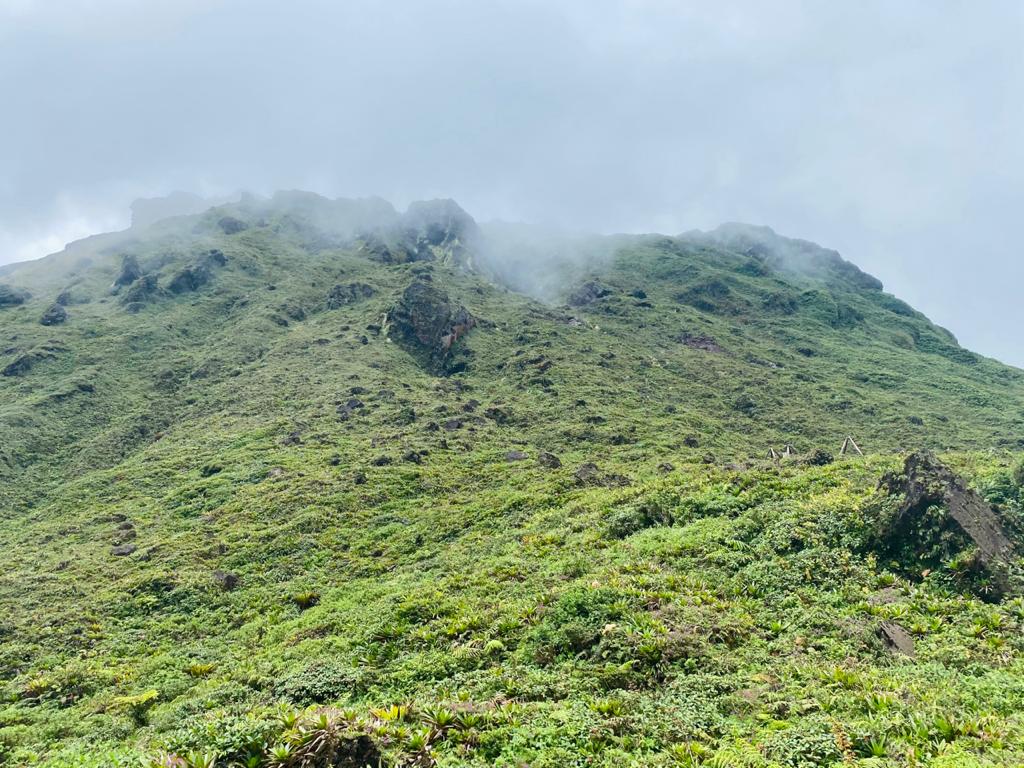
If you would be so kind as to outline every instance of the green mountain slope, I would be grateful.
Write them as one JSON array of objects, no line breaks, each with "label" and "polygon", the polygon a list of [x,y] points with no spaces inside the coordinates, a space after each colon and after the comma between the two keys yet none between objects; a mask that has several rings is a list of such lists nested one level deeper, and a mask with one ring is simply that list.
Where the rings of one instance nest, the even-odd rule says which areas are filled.
[{"label": "green mountain slope", "polygon": [[[906,449],[942,450],[1016,531],[1022,473],[1013,471],[1024,434],[1024,372],[975,355],[832,251],[741,224],[677,236],[553,237],[515,226],[479,226],[450,200],[415,204],[402,215],[381,200],[331,201],[304,193],[278,193],[75,243],[59,255],[0,271],[0,605],[0,673],[7,699],[0,713],[0,759],[12,765],[136,765],[136,753],[216,751],[221,764],[298,765],[300,757],[268,756],[300,726],[277,706],[345,706],[324,728],[336,742],[360,732],[389,765],[753,765],[1014,765],[1023,760],[1021,599],[989,591],[972,551],[942,523],[933,550],[879,548],[879,525],[894,508],[874,488]],[[876,634],[881,620],[897,620],[917,637],[914,660],[893,657]],[[849,434],[868,455],[829,462]],[[764,458],[787,444],[795,454],[779,463]]]}]

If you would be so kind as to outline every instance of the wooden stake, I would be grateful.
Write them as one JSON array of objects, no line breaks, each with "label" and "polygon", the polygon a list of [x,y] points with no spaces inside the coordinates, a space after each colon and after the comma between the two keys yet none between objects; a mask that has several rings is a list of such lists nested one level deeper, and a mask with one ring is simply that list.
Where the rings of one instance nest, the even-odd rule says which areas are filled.
[{"label": "wooden stake", "polygon": [[859,455],[863,456],[863,452],[852,437],[853,436],[847,436],[844,441],[840,450],[840,456],[846,455],[847,451],[849,450]]}]

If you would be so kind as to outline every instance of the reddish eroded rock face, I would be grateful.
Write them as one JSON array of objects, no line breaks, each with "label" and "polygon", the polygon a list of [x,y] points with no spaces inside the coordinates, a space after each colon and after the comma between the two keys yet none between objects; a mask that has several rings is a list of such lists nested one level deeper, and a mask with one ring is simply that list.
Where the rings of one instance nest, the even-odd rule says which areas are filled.
[{"label": "reddish eroded rock face", "polygon": [[442,375],[460,370],[465,366],[453,360],[456,345],[478,322],[463,306],[451,303],[447,294],[427,280],[417,279],[405,290],[401,299],[390,314],[390,336],[401,346],[420,361],[422,365],[435,374]]},{"label": "reddish eroded rock face", "polygon": [[720,353],[724,351],[722,347],[718,345],[712,337],[700,334],[692,334],[685,332],[678,336],[676,340],[680,343],[692,349],[700,350],[709,352]]}]

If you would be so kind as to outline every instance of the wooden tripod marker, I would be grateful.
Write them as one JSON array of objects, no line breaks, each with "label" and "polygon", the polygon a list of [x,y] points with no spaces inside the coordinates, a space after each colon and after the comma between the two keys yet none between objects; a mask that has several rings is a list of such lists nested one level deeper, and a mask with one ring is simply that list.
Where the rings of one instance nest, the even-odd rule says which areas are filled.
[{"label": "wooden tripod marker", "polygon": [[766,458],[771,459],[770,460],[778,462],[781,458],[774,448],[775,447],[770,447],[768,452]]},{"label": "wooden tripod marker", "polygon": [[791,457],[795,455],[795,451],[790,444],[785,444],[782,454],[782,458],[787,458]]},{"label": "wooden tripod marker", "polygon": [[863,456],[863,452],[852,437],[853,436],[847,436],[843,442],[842,446],[839,452],[841,456],[846,455],[847,451],[850,450],[856,452],[856,454]]}]

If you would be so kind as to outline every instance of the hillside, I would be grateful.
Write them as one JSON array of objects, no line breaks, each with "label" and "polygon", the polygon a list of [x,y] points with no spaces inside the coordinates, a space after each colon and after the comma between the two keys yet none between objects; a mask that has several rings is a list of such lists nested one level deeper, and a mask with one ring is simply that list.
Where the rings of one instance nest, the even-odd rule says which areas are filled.
[{"label": "hillside", "polygon": [[[833,251],[744,224],[679,235],[556,236],[514,225],[479,225],[451,200],[415,203],[403,214],[379,199],[333,201],[297,192],[254,198],[81,241],[41,261],[0,268],[0,640],[0,765],[130,765],[167,749],[162,765],[235,765],[298,765],[313,738],[331,746],[310,765],[344,764],[345,749],[393,765],[1011,765],[1024,762],[1023,603],[1017,595],[1015,559],[1005,586],[946,515],[931,505],[912,535],[893,525],[898,496],[876,488],[910,450],[934,450],[982,496],[1019,546],[1024,422],[1024,372],[974,354]],[[892,653],[879,634],[880,622],[895,622],[914,637],[914,657]],[[867,455],[837,456],[848,435]],[[332,707],[299,716],[280,707]]]}]

